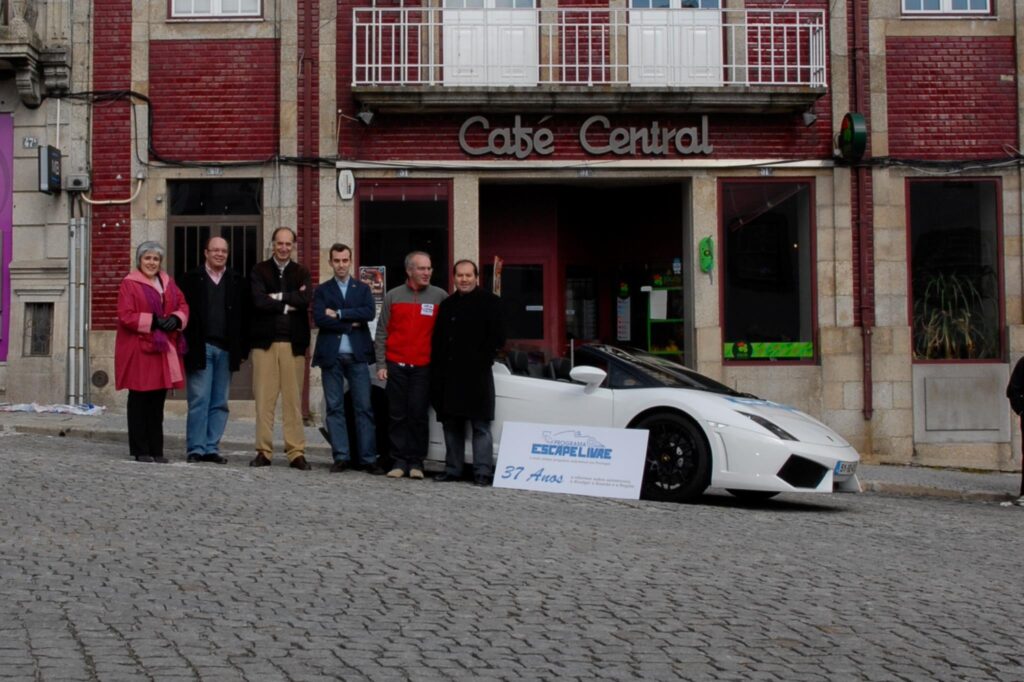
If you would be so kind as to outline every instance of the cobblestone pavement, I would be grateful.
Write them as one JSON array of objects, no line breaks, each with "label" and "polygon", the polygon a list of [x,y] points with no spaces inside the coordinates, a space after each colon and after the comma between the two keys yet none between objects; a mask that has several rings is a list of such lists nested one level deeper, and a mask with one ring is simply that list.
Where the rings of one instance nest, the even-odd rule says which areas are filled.
[{"label": "cobblestone pavement", "polygon": [[291,471],[279,460],[271,468],[250,470],[239,452],[228,465],[136,464],[109,443],[0,432],[0,677],[21,680],[804,680],[1020,680],[1024,677],[1022,573],[1024,509],[987,502],[864,495],[788,496],[754,506],[713,494],[695,506],[625,502],[380,478],[353,472],[329,475],[327,458],[315,457],[313,472]]}]

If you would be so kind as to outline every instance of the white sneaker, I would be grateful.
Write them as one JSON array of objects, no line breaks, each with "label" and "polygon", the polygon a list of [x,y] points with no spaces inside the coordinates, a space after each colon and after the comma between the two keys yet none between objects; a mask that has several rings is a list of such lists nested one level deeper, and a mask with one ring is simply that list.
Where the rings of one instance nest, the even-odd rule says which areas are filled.
[{"label": "white sneaker", "polygon": [[416,468],[412,468],[409,473],[409,477],[412,479],[418,479],[420,480],[424,479],[424,474],[422,470]]},{"label": "white sneaker", "polygon": [[404,470],[400,468],[394,468],[387,473],[385,477],[394,478],[402,478],[405,474]]},{"label": "white sneaker", "polygon": [[1014,504],[1024,507],[1024,495],[1023,495],[1016,500],[1015,499]]}]

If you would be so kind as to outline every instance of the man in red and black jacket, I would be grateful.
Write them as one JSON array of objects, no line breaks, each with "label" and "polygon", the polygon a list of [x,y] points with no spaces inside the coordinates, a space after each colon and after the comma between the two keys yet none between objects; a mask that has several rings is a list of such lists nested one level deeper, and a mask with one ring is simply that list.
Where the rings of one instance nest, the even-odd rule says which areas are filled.
[{"label": "man in red and black jacket", "polygon": [[432,269],[430,255],[415,250],[405,257],[407,281],[386,293],[375,336],[375,352],[378,379],[387,381],[386,389],[389,407],[389,428],[393,466],[386,476],[394,478],[408,477],[423,480],[423,466],[429,443],[428,409],[429,405],[429,367],[431,352],[431,337],[439,305],[447,296],[445,291],[430,284]]}]

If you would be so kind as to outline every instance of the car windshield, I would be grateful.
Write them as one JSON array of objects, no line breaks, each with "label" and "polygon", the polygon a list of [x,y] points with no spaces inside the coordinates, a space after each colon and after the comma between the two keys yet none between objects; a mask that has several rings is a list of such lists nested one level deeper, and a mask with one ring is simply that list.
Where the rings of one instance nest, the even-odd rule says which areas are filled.
[{"label": "car windshield", "polygon": [[655,384],[673,388],[687,388],[701,390],[733,396],[754,397],[749,394],[740,393],[727,386],[660,356],[637,350],[626,350],[610,346],[602,346],[595,349],[607,354],[626,364],[634,372],[640,374]]}]

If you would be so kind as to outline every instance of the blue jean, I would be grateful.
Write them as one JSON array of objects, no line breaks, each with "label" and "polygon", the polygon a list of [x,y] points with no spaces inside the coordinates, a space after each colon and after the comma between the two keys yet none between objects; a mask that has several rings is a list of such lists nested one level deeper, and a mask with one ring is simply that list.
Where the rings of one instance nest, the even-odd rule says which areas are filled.
[{"label": "blue jean", "polygon": [[349,462],[351,455],[344,405],[344,384],[347,379],[352,402],[359,456],[362,463],[368,467],[377,461],[375,423],[371,403],[371,384],[367,363],[356,361],[351,354],[338,354],[338,360],[331,367],[321,367],[321,376],[326,404],[326,424],[330,437],[334,462]]},{"label": "blue jean", "polygon": [[466,426],[468,421],[472,428],[472,446],[474,475],[490,477],[493,473],[493,443],[490,420],[467,420],[458,417],[446,419],[443,424],[443,430],[446,447],[446,473],[456,477],[461,477],[465,458]]},{"label": "blue jean", "polygon": [[186,428],[186,453],[204,455],[219,454],[219,444],[224,432],[229,415],[228,392],[230,381],[229,352],[211,344],[205,344],[206,368],[188,373],[187,378],[187,394],[188,408]]}]

